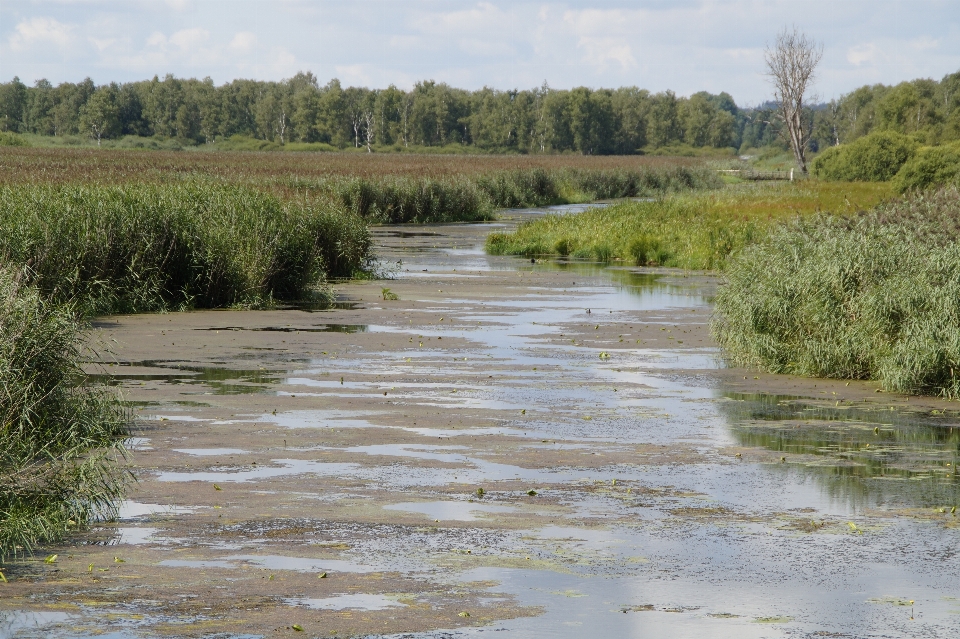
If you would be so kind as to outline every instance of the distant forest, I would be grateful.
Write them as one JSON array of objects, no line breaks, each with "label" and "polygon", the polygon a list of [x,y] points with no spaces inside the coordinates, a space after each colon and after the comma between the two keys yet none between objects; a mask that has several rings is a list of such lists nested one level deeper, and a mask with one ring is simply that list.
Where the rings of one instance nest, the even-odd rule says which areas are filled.
[{"label": "distant forest", "polygon": [[[730,95],[701,92],[685,98],[668,91],[654,94],[639,88],[554,90],[546,84],[533,90],[462,90],[431,81],[419,82],[412,90],[345,87],[336,79],[322,86],[309,71],[280,82],[237,80],[217,87],[212,80],[180,79],[171,75],[146,81],[96,86],[92,80],[54,85],[42,79],[29,88],[17,78],[0,85],[0,130],[48,136],[89,136],[97,140],[131,136],[176,139],[185,144],[203,144],[240,136],[279,143],[325,143],[334,147],[439,147],[463,144],[484,152],[630,154],[677,149],[751,149],[785,144],[772,103],[750,108],[739,108]],[[958,71],[939,80],[921,79],[890,86],[864,86],[829,103],[816,105],[806,112],[814,150],[851,141],[874,130],[890,130],[913,135],[926,145],[960,139],[960,75]]]}]

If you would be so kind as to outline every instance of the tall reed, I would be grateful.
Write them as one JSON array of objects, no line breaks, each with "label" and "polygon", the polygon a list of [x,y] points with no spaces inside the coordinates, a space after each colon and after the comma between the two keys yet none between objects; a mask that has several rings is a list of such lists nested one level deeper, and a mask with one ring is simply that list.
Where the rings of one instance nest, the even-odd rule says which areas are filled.
[{"label": "tall reed", "polygon": [[713,331],[727,357],[738,364],[758,367],[772,372],[846,379],[874,379],[889,391],[960,397],[960,217],[960,190],[949,188],[935,193],[917,194],[855,217],[821,216],[784,225],[734,259],[726,272],[726,282],[717,295]]},{"label": "tall reed", "polygon": [[128,416],[117,397],[100,388],[85,386],[82,368],[82,328],[73,309],[44,300],[37,289],[24,284],[23,272],[8,267],[0,268],[0,460],[0,559],[32,548],[40,542],[57,540],[65,533],[92,520],[113,517],[130,475],[122,468]]},{"label": "tall reed", "polygon": [[138,312],[183,307],[256,306],[278,300],[294,300],[309,296],[327,277],[348,276],[361,266],[370,249],[366,225],[357,215],[322,201],[286,201],[246,186],[217,184],[207,181],[160,185],[0,187],[0,262],[25,266],[29,280],[50,300],[76,303],[87,313]]}]

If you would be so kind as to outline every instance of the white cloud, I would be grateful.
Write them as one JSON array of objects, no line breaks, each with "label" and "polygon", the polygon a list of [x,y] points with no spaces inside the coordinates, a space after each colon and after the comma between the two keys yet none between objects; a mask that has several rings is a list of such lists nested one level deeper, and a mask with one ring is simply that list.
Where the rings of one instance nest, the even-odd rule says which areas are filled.
[{"label": "white cloud", "polygon": [[99,52],[102,52],[118,41],[114,38],[109,38],[101,39],[90,36],[87,40],[94,45]]},{"label": "white cloud", "polygon": [[471,89],[486,85],[502,89],[538,86],[545,78],[554,88],[638,86],[657,92],[670,88],[683,96],[701,90],[730,92],[739,102],[757,103],[770,96],[763,75],[762,50],[782,26],[795,23],[826,46],[816,88],[829,99],[867,83],[893,84],[916,77],[941,77],[960,68],[960,2],[953,0],[697,0],[424,0],[345,2],[309,0],[0,0],[0,80],[17,75],[29,82],[45,76],[53,82],[76,81],[94,73],[97,82],[128,81],[169,73],[182,77],[213,77],[219,84],[236,78],[281,79],[301,70],[313,70],[322,84],[337,75],[347,84],[412,86],[416,81],[430,78]]},{"label": "white cloud", "polygon": [[147,38],[146,43],[148,46],[159,47],[164,47],[167,42],[167,37],[162,33],[158,32],[154,32]]},{"label": "white cloud", "polygon": [[877,47],[871,43],[869,44],[857,45],[848,49],[846,57],[848,62],[858,67],[868,63],[872,64],[876,62],[877,54]]},{"label": "white cloud", "polygon": [[183,51],[196,49],[199,45],[207,41],[210,35],[209,31],[199,28],[191,28],[178,31],[169,37],[169,42]]},{"label": "white cloud", "polygon": [[468,33],[489,32],[493,29],[497,29],[502,33],[512,28],[511,15],[490,2],[481,2],[469,9],[448,12],[426,13],[420,15],[411,22],[418,30],[428,33],[444,36],[450,35],[461,36]]},{"label": "white cloud", "polygon": [[249,31],[243,31],[235,34],[229,45],[229,48],[237,52],[247,52],[253,49],[257,42],[257,36],[253,33]]},{"label": "white cloud", "polygon": [[584,36],[580,38],[577,47],[585,51],[583,60],[594,67],[599,71],[603,72],[607,70],[611,63],[618,63],[622,70],[628,70],[636,67],[637,63],[630,45],[617,38],[601,38]]},{"label": "white cloud", "polygon": [[47,17],[35,17],[18,23],[10,40],[10,45],[13,50],[21,51],[31,47],[36,44],[51,44],[61,48],[65,48],[72,43],[74,38],[73,33],[75,27]]},{"label": "white cloud", "polygon": [[913,48],[920,51],[929,51],[937,49],[940,45],[940,39],[935,39],[925,35],[912,41],[910,43]]}]

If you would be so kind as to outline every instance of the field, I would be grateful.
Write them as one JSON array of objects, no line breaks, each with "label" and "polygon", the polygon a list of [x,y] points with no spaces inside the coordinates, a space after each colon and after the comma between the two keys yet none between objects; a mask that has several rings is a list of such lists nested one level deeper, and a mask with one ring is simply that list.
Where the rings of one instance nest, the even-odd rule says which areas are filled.
[{"label": "field", "polygon": [[835,183],[811,180],[789,183],[740,183],[721,190],[682,193],[647,202],[625,202],[603,209],[593,209],[577,215],[551,215],[524,224],[512,234],[492,234],[487,241],[487,250],[494,254],[537,256],[567,256],[603,261],[619,261],[640,265],[656,265],[694,269],[723,269],[729,257],[744,247],[764,237],[772,225],[792,218],[826,211],[845,214],[867,209],[892,196],[892,189],[888,183]]}]

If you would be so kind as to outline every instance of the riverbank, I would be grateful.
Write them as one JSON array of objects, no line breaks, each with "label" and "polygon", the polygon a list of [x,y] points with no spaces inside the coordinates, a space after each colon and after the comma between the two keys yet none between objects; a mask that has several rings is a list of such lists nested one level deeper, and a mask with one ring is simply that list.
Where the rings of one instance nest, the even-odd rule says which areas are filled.
[{"label": "riverbank", "polygon": [[3,619],[21,635],[68,636],[91,629],[156,635],[273,634],[368,635],[449,632],[475,625],[519,636],[579,637],[587,626],[616,637],[651,631],[661,636],[765,637],[818,632],[861,634],[881,625],[896,633],[956,634],[950,585],[960,576],[941,551],[956,540],[953,422],[959,421],[953,403],[877,393],[875,383],[808,380],[721,367],[708,324],[717,279],[710,274],[669,269],[629,269],[484,255],[483,239],[490,231],[508,231],[526,212],[494,224],[373,228],[377,255],[396,272],[392,281],[345,283],[333,310],[216,311],[111,317],[96,323],[102,339],[116,339],[115,358],[89,370],[121,388],[140,420],[132,458],[142,479],[115,523],[97,528],[57,549],[53,564],[38,558],[7,565]]}]

